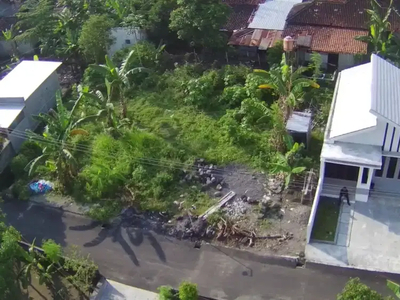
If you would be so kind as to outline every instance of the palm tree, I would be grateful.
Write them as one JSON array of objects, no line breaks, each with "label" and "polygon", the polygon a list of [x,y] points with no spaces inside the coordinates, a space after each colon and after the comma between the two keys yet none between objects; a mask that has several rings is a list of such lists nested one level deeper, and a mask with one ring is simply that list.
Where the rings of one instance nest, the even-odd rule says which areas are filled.
[{"label": "palm tree", "polygon": [[290,150],[285,153],[287,154],[276,153],[275,161],[272,165],[271,173],[276,174],[283,174],[285,179],[285,190],[289,187],[290,182],[293,175],[299,174],[305,171],[307,167],[301,166],[297,166],[297,161],[296,156],[302,148],[298,143],[294,143]]},{"label": "palm tree", "polygon": [[260,89],[272,89],[279,97],[279,102],[285,111],[285,121],[287,121],[291,114],[293,109],[295,108],[302,99],[304,93],[303,89],[308,87],[319,88],[319,85],[314,81],[303,76],[303,73],[310,69],[307,67],[300,67],[295,70],[294,71],[293,66],[289,66],[286,62],[284,54],[283,56],[280,67],[274,68],[269,71],[256,69],[254,72],[266,78],[266,83],[259,86]]},{"label": "palm tree", "polygon": [[114,87],[111,94],[111,98],[113,101],[119,99],[121,106],[121,115],[122,119],[126,119],[127,115],[127,103],[124,97],[123,92],[124,88],[130,87],[129,75],[134,73],[146,71],[148,70],[146,68],[140,67],[131,68],[131,63],[135,57],[136,54],[134,50],[132,50],[123,61],[120,68],[114,65],[114,64],[108,56],[105,57],[106,61],[106,65],[96,65],[92,64],[89,67],[98,72],[104,75],[105,78],[111,82]]},{"label": "palm tree", "polygon": [[44,161],[48,167],[52,169],[56,175],[58,180],[65,186],[75,174],[77,163],[73,155],[70,151],[71,147],[68,142],[72,136],[85,135],[90,134],[85,130],[79,128],[80,125],[91,120],[97,119],[99,115],[93,115],[84,117],[74,122],[74,115],[83,97],[79,97],[75,102],[71,111],[69,111],[63,106],[60,91],[56,93],[57,111],[50,110],[48,114],[41,114],[34,118],[46,124],[45,132],[41,135],[36,133],[30,132],[30,138],[43,146],[42,154],[31,161],[27,164],[26,168],[29,172],[30,176],[39,163]]}]

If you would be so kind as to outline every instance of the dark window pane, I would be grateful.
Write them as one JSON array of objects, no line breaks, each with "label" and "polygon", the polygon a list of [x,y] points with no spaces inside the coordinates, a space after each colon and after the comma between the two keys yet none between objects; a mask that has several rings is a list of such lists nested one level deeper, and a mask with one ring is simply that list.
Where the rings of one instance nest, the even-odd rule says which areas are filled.
[{"label": "dark window pane", "polygon": [[369,169],[367,168],[363,168],[362,181],[363,184],[366,184],[368,181],[368,175]]},{"label": "dark window pane", "polygon": [[390,157],[389,165],[388,168],[386,177],[389,178],[394,178],[394,174],[396,169],[397,163],[397,158],[393,157]]},{"label": "dark window pane", "polygon": [[380,170],[376,170],[375,175],[377,177],[382,177],[383,171],[383,170],[385,163],[386,158],[384,155],[382,158],[382,165]]}]

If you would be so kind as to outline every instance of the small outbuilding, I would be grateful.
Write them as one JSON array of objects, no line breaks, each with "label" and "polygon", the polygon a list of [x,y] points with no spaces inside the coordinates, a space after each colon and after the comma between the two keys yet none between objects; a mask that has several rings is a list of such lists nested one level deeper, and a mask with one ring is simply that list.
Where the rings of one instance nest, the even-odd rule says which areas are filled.
[{"label": "small outbuilding", "polygon": [[308,148],[311,134],[312,120],[312,114],[307,112],[294,111],[288,120],[286,125],[286,129],[295,142],[299,143],[299,144],[303,143],[307,149]]}]

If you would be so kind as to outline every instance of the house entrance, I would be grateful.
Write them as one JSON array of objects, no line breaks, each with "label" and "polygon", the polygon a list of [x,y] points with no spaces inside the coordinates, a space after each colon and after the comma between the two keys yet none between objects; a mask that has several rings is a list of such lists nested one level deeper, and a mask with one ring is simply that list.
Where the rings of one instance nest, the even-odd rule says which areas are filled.
[{"label": "house entrance", "polygon": [[357,182],[359,173],[359,167],[353,166],[343,165],[331,163],[326,162],[325,167],[325,177],[330,178]]}]

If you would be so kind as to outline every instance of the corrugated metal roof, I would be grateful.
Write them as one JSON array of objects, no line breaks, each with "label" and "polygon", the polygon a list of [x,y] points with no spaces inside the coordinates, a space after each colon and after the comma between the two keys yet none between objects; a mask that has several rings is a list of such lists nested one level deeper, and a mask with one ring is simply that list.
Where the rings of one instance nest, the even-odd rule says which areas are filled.
[{"label": "corrugated metal roof", "polygon": [[229,45],[257,47],[261,50],[266,50],[270,47],[274,46],[277,41],[281,39],[281,35],[282,31],[273,30],[253,29],[249,29],[245,28],[247,29],[238,30],[234,32],[230,38],[228,43]]},{"label": "corrugated metal roof", "polygon": [[286,125],[286,129],[289,131],[297,132],[302,133],[307,133],[309,130],[311,123],[312,118],[311,117],[311,113],[302,112],[294,111],[288,120]]},{"label": "corrugated metal roof", "polygon": [[249,24],[248,28],[260,29],[279,30],[283,30],[285,26],[286,19],[288,15],[294,4],[301,3],[303,0],[269,0],[264,3],[259,5],[259,7],[255,14],[253,19],[251,23]]},{"label": "corrugated metal roof", "polygon": [[374,54],[371,56],[372,70],[372,92],[371,113],[381,117],[388,121],[400,126],[400,69],[383,59]]}]

